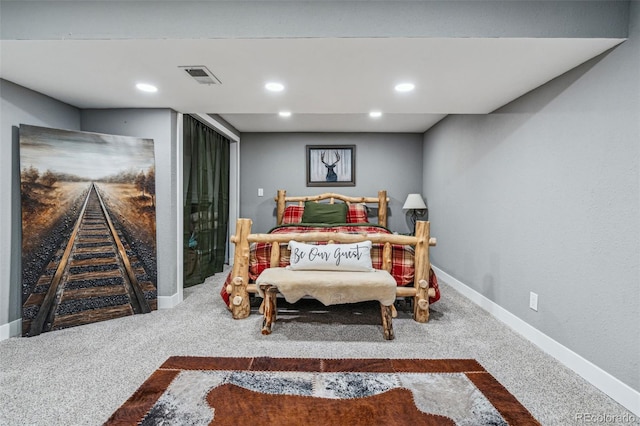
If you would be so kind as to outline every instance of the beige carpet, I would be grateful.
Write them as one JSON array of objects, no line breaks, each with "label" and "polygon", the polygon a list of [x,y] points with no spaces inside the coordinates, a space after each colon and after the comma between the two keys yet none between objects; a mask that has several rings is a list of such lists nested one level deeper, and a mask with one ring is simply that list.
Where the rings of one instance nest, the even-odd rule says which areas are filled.
[{"label": "beige carpet", "polygon": [[585,414],[616,416],[633,419],[624,424],[640,426],[640,420],[610,398],[464,297],[440,279],[441,300],[432,305],[430,321],[424,325],[413,321],[409,312],[400,308],[394,322],[395,341],[385,341],[381,329],[379,303],[326,306],[311,300],[295,306],[279,305],[278,320],[271,335],[261,335],[262,319],[255,309],[248,319],[233,320],[218,293],[228,273],[228,269],[199,285],[185,289],[184,301],[174,308],[56,331],[29,338],[11,338],[0,342],[0,425],[93,426],[101,425],[169,358],[175,356],[214,357],[263,357],[341,359],[474,359],[524,405],[540,423],[546,426],[578,425]]}]

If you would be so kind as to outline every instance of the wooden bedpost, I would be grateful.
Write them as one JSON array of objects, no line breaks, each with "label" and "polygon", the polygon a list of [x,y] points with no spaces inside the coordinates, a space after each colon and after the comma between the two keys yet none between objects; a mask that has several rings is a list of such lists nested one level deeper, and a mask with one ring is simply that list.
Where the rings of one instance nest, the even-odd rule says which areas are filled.
[{"label": "wooden bedpost", "polygon": [[430,261],[429,256],[430,234],[430,223],[427,221],[417,221],[415,235],[418,241],[415,247],[415,267],[414,286],[416,289],[416,296],[414,297],[413,316],[415,321],[423,323],[429,321],[429,281]]},{"label": "wooden bedpost", "polygon": [[383,246],[382,259],[382,269],[390,273],[391,273],[392,269],[392,246],[390,243],[386,242]]},{"label": "wooden bedpost", "polygon": [[386,190],[380,190],[378,193],[378,224],[382,226],[387,227],[387,211],[388,201],[387,194]]},{"label": "wooden bedpost", "polygon": [[286,205],[285,196],[286,198],[286,190],[278,190],[276,199],[277,205],[277,220],[276,224],[281,225],[283,221],[283,218]]},{"label": "wooden bedpost", "polygon": [[273,242],[271,245],[270,263],[270,267],[278,267],[280,262],[280,243],[278,242]]},{"label": "wooden bedpost", "polygon": [[[248,219],[241,218],[237,220],[236,233],[230,240],[236,244],[232,274],[232,280],[230,285],[226,291],[229,293],[230,307],[234,319],[240,319],[248,317],[250,313],[250,303],[247,288],[249,277],[248,271],[249,267],[249,258],[250,250],[247,238],[251,231],[252,221]],[[231,286],[231,291],[228,290]]]}]

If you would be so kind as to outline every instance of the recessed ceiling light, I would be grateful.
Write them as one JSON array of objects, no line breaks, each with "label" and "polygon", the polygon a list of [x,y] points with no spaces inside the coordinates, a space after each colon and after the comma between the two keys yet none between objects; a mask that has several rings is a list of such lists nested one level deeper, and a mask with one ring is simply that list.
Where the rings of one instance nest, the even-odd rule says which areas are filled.
[{"label": "recessed ceiling light", "polygon": [[409,92],[413,90],[414,90],[415,86],[413,83],[400,83],[395,86],[395,90],[399,92]]},{"label": "recessed ceiling light", "polygon": [[265,88],[270,91],[275,92],[279,92],[283,90],[284,90],[284,85],[280,83],[276,82],[269,82],[265,84]]},{"label": "recessed ceiling light", "polygon": [[281,111],[277,114],[279,114],[279,116],[284,117],[290,117],[292,113],[289,111]]},{"label": "recessed ceiling light", "polygon": [[382,112],[380,111],[371,111],[369,114],[370,117],[374,118],[378,118],[382,116]]},{"label": "recessed ceiling light", "polygon": [[151,93],[156,92],[158,90],[156,86],[150,84],[144,83],[139,83],[135,85],[137,89],[142,91]]}]

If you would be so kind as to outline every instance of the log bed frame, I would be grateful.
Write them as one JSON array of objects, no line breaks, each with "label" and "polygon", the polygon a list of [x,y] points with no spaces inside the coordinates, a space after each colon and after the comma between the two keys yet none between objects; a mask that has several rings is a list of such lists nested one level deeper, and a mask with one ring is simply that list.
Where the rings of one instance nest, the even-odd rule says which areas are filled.
[{"label": "log bed frame", "polygon": [[[351,243],[366,241],[383,244],[383,260],[382,269],[390,272],[392,267],[391,254],[391,244],[410,245],[415,246],[415,274],[413,286],[397,286],[396,297],[401,298],[412,297],[414,301],[413,306],[413,319],[418,322],[427,322],[429,318],[429,297],[435,296],[435,290],[429,288],[429,273],[430,269],[429,246],[436,246],[436,239],[430,236],[430,223],[426,221],[417,221],[415,235],[377,234],[354,234],[331,232],[292,233],[270,234],[251,234],[252,220],[247,218],[238,218],[236,226],[236,233],[229,238],[236,246],[233,265],[231,282],[226,289],[229,296],[229,307],[235,320],[249,317],[251,307],[248,293],[258,293],[256,285],[249,283],[249,259],[251,243],[271,243],[270,267],[278,267],[280,259],[280,244],[286,244],[290,241],[310,242]],[[385,191],[379,191],[379,197],[347,197],[339,194],[329,193],[307,197],[286,197],[285,190],[279,190],[276,199],[278,203],[277,215],[279,224],[281,224],[286,202],[291,201],[303,203],[307,201],[319,201],[327,199],[331,202],[337,199],[349,203],[353,202],[364,203],[378,203],[378,216],[379,224],[386,226],[387,207],[388,199]],[[275,306],[264,307],[264,300],[259,312],[264,313],[269,312],[275,316]],[[398,314],[392,304],[389,314],[394,317]],[[385,314],[383,308],[383,327],[385,324]]]},{"label": "log bed frame", "polygon": [[349,204],[353,203],[370,204],[376,204],[376,208],[378,212],[378,224],[387,228],[387,210],[389,199],[386,190],[380,190],[377,197],[354,197],[333,193],[325,193],[314,196],[286,196],[286,190],[278,190],[275,199],[277,206],[277,225],[281,225],[283,221],[284,213],[287,203],[298,203],[299,206],[304,206],[305,201],[314,201],[318,202],[327,199],[329,204],[334,204],[336,199]]}]

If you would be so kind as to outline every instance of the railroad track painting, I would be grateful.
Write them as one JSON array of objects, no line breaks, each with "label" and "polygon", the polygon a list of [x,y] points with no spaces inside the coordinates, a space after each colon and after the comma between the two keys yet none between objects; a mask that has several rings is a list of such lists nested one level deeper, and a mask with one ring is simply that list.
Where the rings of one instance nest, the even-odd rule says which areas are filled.
[{"label": "railroad track painting", "polygon": [[20,125],[22,235],[22,336],[36,336],[46,332],[144,313],[157,309],[156,213],[154,143],[149,139]]},{"label": "railroad track painting", "polygon": [[150,312],[151,308],[146,296],[155,292],[155,286],[149,281],[142,281],[137,278],[147,275],[144,268],[138,263],[136,257],[128,252],[128,246],[116,229],[105,205],[93,182],[85,199],[82,209],[70,236],[60,249],[61,253],[49,265],[38,281],[38,285],[47,287],[46,293],[33,293],[22,308],[27,309],[37,306],[37,314],[28,324],[24,324],[23,329],[28,326],[28,336],[34,336],[47,331],[130,315]]}]

